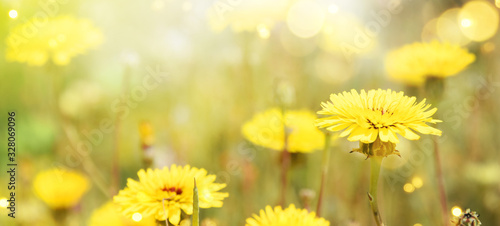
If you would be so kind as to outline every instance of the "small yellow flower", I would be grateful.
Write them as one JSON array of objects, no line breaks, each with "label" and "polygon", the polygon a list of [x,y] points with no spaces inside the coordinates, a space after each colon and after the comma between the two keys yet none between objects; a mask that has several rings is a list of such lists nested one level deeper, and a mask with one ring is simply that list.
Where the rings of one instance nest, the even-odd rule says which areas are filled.
[{"label": "small yellow flower", "polygon": [[314,212],[309,212],[304,209],[297,209],[292,203],[289,207],[284,210],[279,206],[275,207],[274,209],[269,206],[266,206],[265,210],[260,210],[260,215],[253,214],[253,217],[246,219],[246,226],[288,226],[292,225],[297,226],[329,226],[329,222],[323,218],[317,217]]},{"label": "small yellow flower", "polygon": [[33,66],[42,66],[50,59],[57,65],[67,65],[74,56],[85,53],[88,49],[96,46],[102,42],[102,35],[100,31],[94,27],[90,21],[85,19],[76,19],[69,16],[60,16],[47,19],[47,22],[37,26],[40,22],[34,18],[27,22],[16,27],[11,31],[6,40],[7,45],[6,54],[6,59],[10,61],[15,61],[27,64]]},{"label": "small yellow flower", "polygon": [[33,183],[35,194],[51,208],[54,209],[63,209],[73,207],[79,202],[81,198],[88,190],[90,185],[87,177],[77,172],[60,169],[51,169],[49,170],[38,173]]},{"label": "small yellow flower", "polygon": [[93,211],[89,221],[89,226],[148,226],[155,225],[155,219],[152,217],[145,218],[141,216],[140,218],[135,219],[131,218],[127,218],[118,211],[118,207],[112,202],[108,202],[103,205],[97,209]]},{"label": "small yellow flower", "polygon": [[475,60],[475,56],[459,46],[448,43],[441,43],[437,41],[434,41],[429,43],[419,43],[419,42],[407,45],[391,52],[387,55],[385,63],[387,71],[390,77],[395,80],[413,86],[420,86],[424,84],[427,78],[435,77],[436,78],[443,78],[455,75],[463,70]]},{"label": "small yellow flower", "polygon": [[273,108],[264,112],[256,114],[253,119],[244,124],[242,128],[242,132],[245,138],[257,145],[276,150],[281,151],[284,149],[285,130],[285,125],[288,133],[288,152],[310,152],[322,148],[324,144],[324,134],[314,126],[315,115],[311,112],[307,111],[285,111],[285,118],[283,120],[282,111],[277,108]]},{"label": "small yellow flower", "polygon": [[395,149],[395,144],[399,143],[398,134],[410,140],[417,140],[421,137],[414,132],[415,131],[424,134],[441,135],[441,131],[426,124],[430,123],[434,124],[441,121],[430,117],[438,110],[435,108],[428,110],[431,106],[430,104],[425,104],[425,99],[418,103],[416,102],[416,98],[405,96],[403,92],[398,92],[378,89],[366,92],[363,90],[359,93],[355,90],[338,94],[333,94],[329,97],[331,102],[322,102],[322,110],[317,114],[329,116],[317,120],[317,126],[321,128],[325,128],[330,131],[339,131],[344,130],[339,137],[344,137],[348,136],[348,141],[360,141],[360,148],[353,150],[366,154],[368,157],[373,156],[385,156],[398,153]]},{"label": "small yellow flower", "polygon": [[228,193],[218,192],[227,184],[215,183],[216,175],[208,175],[206,170],[192,167],[188,165],[182,166],[171,165],[170,169],[166,167],[162,169],[149,169],[146,171],[142,169],[138,172],[139,182],[129,178],[127,182],[127,187],[119,192],[114,198],[114,202],[119,205],[122,213],[130,218],[135,213],[140,213],[143,217],[153,216],[158,220],[163,221],[168,218],[169,222],[175,225],[179,225],[182,210],[190,216],[193,212],[193,198],[194,178],[196,178],[197,187],[199,192],[199,204],[200,208],[222,207],[224,198],[228,197]]}]

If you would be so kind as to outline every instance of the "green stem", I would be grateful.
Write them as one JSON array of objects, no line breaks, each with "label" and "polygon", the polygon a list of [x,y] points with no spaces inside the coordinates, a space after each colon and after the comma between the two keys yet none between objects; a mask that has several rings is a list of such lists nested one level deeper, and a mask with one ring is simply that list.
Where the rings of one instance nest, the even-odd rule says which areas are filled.
[{"label": "green stem", "polygon": [[288,150],[288,137],[289,133],[287,128],[286,125],[285,111],[285,107],[283,105],[282,110],[282,115],[284,135],[284,145],[283,150],[281,154],[281,193],[280,204],[284,209],[286,202],[286,195],[288,180],[287,182],[289,168],[291,163],[291,158],[290,154]]},{"label": "green stem", "polygon": [[[383,225],[379,209],[378,210],[377,196],[377,192],[378,182],[380,170],[381,165],[382,157],[372,156],[370,157],[371,169],[370,186],[368,195],[371,207],[377,226],[381,226]],[[371,144],[370,147],[371,149]]]},{"label": "green stem", "polygon": [[167,221],[168,219],[164,221],[162,221],[156,220],[156,225],[159,226],[166,226],[167,225]]},{"label": "green stem", "polygon": [[438,183],[439,194],[439,198],[441,206],[442,216],[443,225],[448,225],[448,221],[447,206],[446,194],[444,186],[444,181],[442,172],[442,168],[440,159],[439,150],[439,146],[435,137],[433,137],[434,148],[435,166],[436,175]]},{"label": "green stem", "polygon": [[320,189],[319,193],[317,206],[316,211],[316,215],[319,217],[321,213],[322,200],[323,198],[326,178],[328,171],[329,162],[330,154],[330,150],[329,150],[331,139],[331,134],[327,132],[325,132],[325,140],[322,158],[321,171],[321,180]]},{"label": "green stem", "polygon": [[57,226],[62,226],[68,223],[68,217],[70,210],[68,209],[53,209],[52,212],[53,219],[55,220]]},{"label": "green stem", "polygon": [[199,226],[199,201],[198,190],[196,184],[196,179],[194,179],[193,199],[193,207],[192,224],[194,226]]}]

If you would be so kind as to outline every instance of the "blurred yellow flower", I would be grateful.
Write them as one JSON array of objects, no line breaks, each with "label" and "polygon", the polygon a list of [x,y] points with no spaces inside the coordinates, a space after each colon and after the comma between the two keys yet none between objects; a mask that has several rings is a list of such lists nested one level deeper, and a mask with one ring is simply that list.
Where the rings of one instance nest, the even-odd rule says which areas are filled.
[{"label": "blurred yellow flower", "polygon": [[311,112],[303,110],[299,111],[286,111],[284,119],[281,110],[277,108],[273,108],[264,112],[256,114],[252,119],[244,124],[242,128],[242,132],[245,138],[257,145],[276,150],[282,151],[284,148],[285,125],[288,132],[288,152],[311,152],[323,148],[324,142],[324,134],[314,126],[315,115]]},{"label": "blurred yellow flower", "polygon": [[[411,97],[405,96],[403,92],[397,92],[389,90],[370,90],[366,93],[364,89],[359,93],[354,89],[350,92],[346,92],[330,95],[330,102],[322,102],[322,110],[317,114],[329,116],[316,120],[317,126],[332,131],[338,131],[345,130],[340,134],[340,138],[349,135],[348,141],[360,141],[360,149],[353,150],[366,154],[368,157],[373,156],[387,156],[391,154],[399,154],[395,149],[395,145],[399,140],[396,134],[399,134],[410,140],[417,140],[421,137],[412,131],[414,130],[423,134],[441,135],[441,131],[426,124],[430,123],[434,124],[441,121],[430,117],[437,111],[437,107],[429,110],[431,104],[425,104],[425,99],[417,104],[415,97]],[[363,144],[370,144],[373,153],[369,152],[368,146]]]},{"label": "blurred yellow flower", "polygon": [[145,121],[144,121],[139,124],[139,130],[140,140],[143,148],[147,148],[154,144],[154,131],[152,126],[149,122]]},{"label": "blurred yellow flower", "polygon": [[143,226],[148,226],[156,225],[154,217],[142,218],[138,221],[132,219],[134,218],[127,218],[118,211],[118,207],[112,202],[107,202],[99,208],[93,211],[89,221],[89,226],[140,226],[145,225]]},{"label": "blurred yellow flower", "polygon": [[63,209],[72,207],[76,205],[84,194],[88,191],[90,184],[86,176],[78,172],[60,169],[51,169],[38,173],[34,180],[33,185],[35,194],[51,208],[54,209]]},{"label": "blurred yellow flower", "polygon": [[61,16],[53,18],[49,18],[46,23],[41,24],[34,18],[27,22],[16,27],[11,31],[6,40],[7,47],[6,52],[6,59],[10,61],[15,61],[27,64],[33,66],[39,66],[43,65],[50,59],[57,65],[66,65],[70,62],[72,58],[79,54],[83,54],[88,49],[94,47],[101,43],[103,38],[101,32],[96,28],[92,24],[89,20],[83,19],[76,19],[69,16]]},{"label": "blurred yellow flower", "polygon": [[119,192],[114,198],[114,202],[119,205],[122,213],[130,218],[135,213],[140,213],[143,217],[153,216],[158,220],[162,221],[168,218],[169,222],[175,225],[179,225],[182,210],[190,216],[193,212],[193,197],[194,179],[196,178],[197,187],[199,192],[199,204],[200,208],[222,207],[224,198],[228,197],[228,193],[218,192],[227,184],[215,183],[216,175],[207,175],[207,170],[195,168],[188,165],[183,167],[181,166],[172,165],[170,169],[166,167],[162,169],[149,169],[146,171],[142,169],[138,172],[139,182],[129,178],[127,182],[127,187]]},{"label": "blurred yellow flower", "polygon": [[246,219],[246,226],[288,226],[292,225],[297,226],[328,226],[331,224],[323,218],[317,217],[314,212],[309,212],[304,209],[297,209],[292,203],[289,207],[283,210],[281,206],[278,206],[273,209],[269,206],[266,206],[265,210],[260,210],[260,215],[255,214],[250,218]]},{"label": "blurred yellow flower", "polygon": [[427,78],[435,77],[438,78],[443,78],[455,75],[464,69],[475,60],[475,56],[459,46],[448,43],[441,43],[437,41],[433,41],[429,43],[414,43],[402,47],[389,53],[386,58],[385,65],[388,73],[391,78],[397,81],[413,86],[420,86],[424,84]]}]

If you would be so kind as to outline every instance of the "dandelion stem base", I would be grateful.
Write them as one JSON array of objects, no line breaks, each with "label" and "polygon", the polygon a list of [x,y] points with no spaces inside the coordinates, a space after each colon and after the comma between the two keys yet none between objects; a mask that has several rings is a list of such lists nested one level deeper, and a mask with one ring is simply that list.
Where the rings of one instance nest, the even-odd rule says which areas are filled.
[{"label": "dandelion stem base", "polygon": [[371,208],[376,222],[377,226],[383,226],[383,224],[378,206],[377,197],[377,192],[378,182],[382,157],[372,156],[370,159],[371,168],[370,185],[368,196],[370,203]]}]

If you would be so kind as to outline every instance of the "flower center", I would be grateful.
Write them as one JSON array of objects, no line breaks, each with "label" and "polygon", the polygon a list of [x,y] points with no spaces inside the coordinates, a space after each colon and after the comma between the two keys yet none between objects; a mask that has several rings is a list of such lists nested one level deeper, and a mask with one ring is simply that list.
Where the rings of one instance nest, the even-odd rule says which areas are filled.
[{"label": "flower center", "polygon": [[181,188],[171,187],[165,187],[161,189],[162,191],[167,192],[175,192],[177,196],[178,195],[181,195],[183,191],[182,190]]},{"label": "flower center", "polygon": [[390,124],[392,125],[385,125],[382,123],[376,122],[369,119],[367,119],[367,123],[371,126],[369,127],[375,129],[385,128],[394,127],[394,125]]}]

